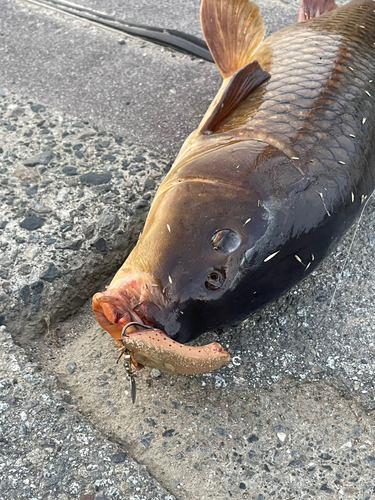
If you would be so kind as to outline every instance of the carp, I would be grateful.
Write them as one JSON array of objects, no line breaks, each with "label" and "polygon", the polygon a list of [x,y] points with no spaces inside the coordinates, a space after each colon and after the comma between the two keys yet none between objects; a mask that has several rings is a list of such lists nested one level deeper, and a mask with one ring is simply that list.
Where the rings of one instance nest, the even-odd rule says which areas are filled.
[{"label": "carp", "polygon": [[284,28],[263,40],[265,31],[258,7],[250,0],[203,0],[201,7],[202,29],[209,48],[223,78],[222,85],[198,127],[186,140],[171,169],[157,191],[142,233],[135,247],[106,290],[93,296],[93,309],[99,324],[117,340],[129,357],[132,369],[149,366],[176,373],[203,373],[229,363],[229,355],[217,342],[201,347],[183,345],[205,332],[244,319],[253,311],[282,294],[316,268],[354,221],[374,188],[375,56],[375,4],[373,0],[355,0],[338,9],[332,0],[303,0],[299,13],[300,22]]}]

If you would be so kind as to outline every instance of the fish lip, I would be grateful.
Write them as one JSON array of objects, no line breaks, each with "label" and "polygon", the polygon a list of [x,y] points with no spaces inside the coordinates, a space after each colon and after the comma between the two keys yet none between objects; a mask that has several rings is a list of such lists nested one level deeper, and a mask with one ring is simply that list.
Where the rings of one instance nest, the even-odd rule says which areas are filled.
[{"label": "fish lip", "polygon": [[[119,344],[121,341],[121,333],[124,326],[133,321],[154,327],[156,323],[154,316],[163,308],[166,306],[166,299],[159,288],[149,285],[156,282],[152,275],[130,270],[122,273],[117,279],[116,277],[105,291],[97,293],[93,296],[92,303],[93,311],[100,326],[108,332]],[[133,326],[129,331],[135,330]]]},{"label": "fish lip", "polygon": [[121,333],[124,326],[131,322],[138,322],[153,327],[154,323],[144,315],[136,313],[124,299],[120,295],[106,292],[99,292],[93,296],[92,303],[93,311],[100,326],[113,336],[117,341],[121,341]]}]

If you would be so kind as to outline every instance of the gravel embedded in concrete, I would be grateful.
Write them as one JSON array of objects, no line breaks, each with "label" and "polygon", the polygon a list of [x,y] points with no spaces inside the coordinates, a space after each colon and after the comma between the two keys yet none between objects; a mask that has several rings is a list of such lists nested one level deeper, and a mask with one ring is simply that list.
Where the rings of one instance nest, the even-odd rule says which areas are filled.
[{"label": "gravel embedded in concrete", "polygon": [[[0,101],[0,184],[1,188],[0,275],[3,279],[0,295],[0,317],[23,342],[24,335],[38,335],[46,329],[46,316],[51,325],[65,317],[83,304],[119,266],[141,230],[155,188],[167,169],[169,162],[140,147],[130,145],[122,138],[82,123],[78,128],[76,120],[48,110],[45,106],[21,99],[10,92],[3,92]],[[101,153],[103,148],[112,153],[108,156]],[[22,108],[22,116],[13,112]],[[14,130],[9,131],[8,124],[14,124]],[[48,127],[48,134],[41,134]],[[76,151],[83,155],[77,158]]]}]

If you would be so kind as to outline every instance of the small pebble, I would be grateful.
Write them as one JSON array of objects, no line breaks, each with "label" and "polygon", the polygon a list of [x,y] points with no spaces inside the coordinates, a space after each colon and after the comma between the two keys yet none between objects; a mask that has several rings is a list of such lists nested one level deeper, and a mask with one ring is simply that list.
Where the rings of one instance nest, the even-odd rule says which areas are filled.
[{"label": "small pebble", "polygon": [[156,379],[160,377],[161,377],[161,371],[158,371],[160,370],[154,368],[154,369],[151,370],[150,374],[152,378]]},{"label": "small pebble", "polygon": [[111,180],[112,176],[110,173],[102,173],[90,172],[80,176],[80,179],[81,183],[90,186],[95,186],[99,185],[106,184]]},{"label": "small pebble", "polygon": [[55,279],[61,276],[61,273],[56,267],[53,263],[49,263],[48,267],[46,270],[40,277],[42,280],[50,282],[54,281]]},{"label": "small pebble", "polygon": [[76,371],[77,365],[75,362],[71,362],[66,365],[66,367],[69,373],[72,374]]},{"label": "small pebble", "polygon": [[44,106],[40,104],[35,104],[37,105],[31,105],[30,107],[33,112],[37,113],[44,112],[46,110],[45,106]]},{"label": "small pebble", "polygon": [[94,244],[95,248],[101,252],[105,252],[106,250],[106,240],[105,242],[104,238],[100,238],[94,242]]},{"label": "small pebble", "polygon": [[286,438],[286,434],[282,432],[278,432],[277,435],[278,438],[283,444]]},{"label": "small pebble", "polygon": [[69,193],[69,188],[65,187],[63,187],[58,191],[57,198],[56,196],[57,201],[61,202],[65,202],[67,200]]},{"label": "small pebble", "polygon": [[350,449],[352,447],[352,443],[353,442],[349,441],[345,443],[339,448],[344,449]]},{"label": "small pebble", "polygon": [[36,245],[32,245],[28,247],[28,248],[25,255],[28,260],[33,260],[39,252],[39,247]]},{"label": "small pebble", "polygon": [[20,223],[20,227],[28,230],[31,231],[38,229],[42,227],[45,221],[45,219],[34,215],[27,217]]},{"label": "small pebble", "polygon": [[63,173],[68,176],[73,176],[77,175],[77,167],[67,166],[62,169],[62,171]]},{"label": "small pebble", "polygon": [[27,160],[24,161],[24,165],[29,167],[39,165],[46,165],[51,161],[52,157],[52,153],[50,151],[46,151],[35,155]]}]

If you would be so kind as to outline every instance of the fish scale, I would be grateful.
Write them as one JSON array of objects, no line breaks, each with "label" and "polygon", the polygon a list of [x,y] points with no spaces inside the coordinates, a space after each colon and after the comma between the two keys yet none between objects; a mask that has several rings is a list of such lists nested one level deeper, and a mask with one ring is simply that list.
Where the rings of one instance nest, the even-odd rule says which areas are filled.
[{"label": "fish scale", "polygon": [[[305,175],[320,180],[315,184],[320,191],[329,187],[331,192],[326,195],[330,211],[336,210],[347,201],[353,189],[357,198],[371,193],[374,188],[373,167],[368,169],[368,164],[374,162],[372,149],[365,146],[374,142],[374,103],[375,87],[370,81],[375,75],[375,24],[374,1],[354,1],[346,7],[305,23],[299,23],[281,30],[268,38],[254,55],[262,67],[271,73],[271,77],[245,100],[222,124],[216,132],[213,141],[217,141],[218,133],[231,137],[238,136],[260,140],[277,147],[293,158]],[[173,177],[181,176],[178,167],[173,173]],[[367,26],[366,31],[358,26]],[[361,123],[366,116],[366,124]]]},{"label": "fish scale", "polygon": [[[358,170],[353,180],[353,164],[364,151],[358,149],[374,139],[374,102],[375,86],[368,81],[375,77],[375,17],[373,1],[361,1],[352,3],[338,11],[334,11],[320,18],[286,28],[269,37],[254,56],[271,75],[269,80],[236,109],[217,132],[236,132],[243,136],[259,139],[278,146],[287,151],[293,150],[302,168],[307,175],[320,175],[324,171],[340,176],[351,176],[351,188],[357,188],[361,194],[368,194],[374,189],[372,169],[360,174],[367,179],[362,184],[358,178]],[[362,121],[365,116],[369,122],[363,126]],[[373,162],[371,148],[367,153]],[[357,27],[365,24],[366,30]],[[337,163],[344,160],[345,166]],[[270,49],[272,53],[271,62],[269,58]]]}]

